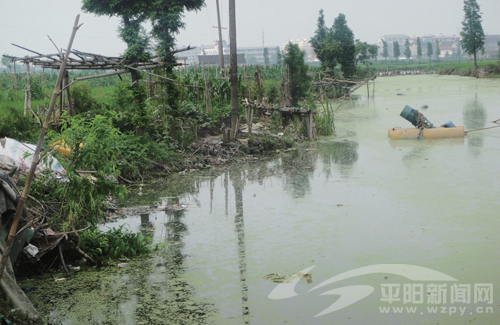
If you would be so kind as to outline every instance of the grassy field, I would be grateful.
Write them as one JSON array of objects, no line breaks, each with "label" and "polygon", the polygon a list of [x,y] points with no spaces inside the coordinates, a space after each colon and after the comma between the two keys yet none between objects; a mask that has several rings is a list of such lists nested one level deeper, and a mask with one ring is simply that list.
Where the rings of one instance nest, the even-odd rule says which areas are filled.
[{"label": "grassy field", "polygon": [[[472,76],[471,70],[474,70],[474,63],[472,60],[464,59],[459,62],[456,60],[444,60],[436,61],[422,60],[420,61],[411,59],[409,63],[406,59],[401,59],[397,61],[393,60],[378,60],[375,64],[370,65],[370,69],[377,70],[387,70],[388,67],[391,70],[413,70],[436,71],[443,74],[450,74]],[[485,60],[478,60],[477,64],[480,69],[484,68],[491,69],[493,73],[489,74],[488,78],[500,78],[500,61],[493,59]]]}]

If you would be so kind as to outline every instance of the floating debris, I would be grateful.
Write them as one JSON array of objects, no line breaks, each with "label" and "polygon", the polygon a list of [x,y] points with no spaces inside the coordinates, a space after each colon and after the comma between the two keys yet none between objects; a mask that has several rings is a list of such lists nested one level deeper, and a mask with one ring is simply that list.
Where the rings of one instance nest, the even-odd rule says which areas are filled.
[{"label": "floating debris", "polygon": [[267,275],[263,277],[265,280],[270,280],[276,283],[290,283],[298,279],[303,278],[307,280],[307,283],[312,283],[312,275],[310,274],[305,274],[300,272],[292,275],[281,275],[277,273],[272,273]]}]

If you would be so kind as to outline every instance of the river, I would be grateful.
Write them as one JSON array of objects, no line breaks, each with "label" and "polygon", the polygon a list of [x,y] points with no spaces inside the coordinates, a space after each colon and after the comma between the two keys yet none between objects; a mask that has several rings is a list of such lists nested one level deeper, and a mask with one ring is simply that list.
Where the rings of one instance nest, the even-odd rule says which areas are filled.
[{"label": "river", "polygon": [[[233,166],[175,176],[161,184],[144,188],[142,197],[130,199],[129,204],[154,205],[187,204],[186,210],[151,211],[146,219],[133,212],[125,219],[106,226],[113,227],[123,224],[152,238],[157,249],[150,256],[134,259],[123,268],[110,267],[97,271],[80,273],[62,282],[45,281],[27,293],[42,314],[49,315],[52,321],[67,324],[479,324],[497,324],[500,316],[500,226],[500,128],[469,133],[465,139],[389,140],[386,133],[391,126],[411,127],[399,114],[405,105],[420,109],[435,125],[450,121],[469,130],[492,126],[492,121],[500,118],[500,81],[452,76],[425,75],[380,78],[376,80],[375,98],[366,98],[366,88],[360,88],[354,99],[334,103],[336,135],[287,152],[279,152],[270,160],[251,159]],[[264,277],[274,273],[289,276],[284,283],[276,283]],[[300,280],[297,271],[310,274]]]}]

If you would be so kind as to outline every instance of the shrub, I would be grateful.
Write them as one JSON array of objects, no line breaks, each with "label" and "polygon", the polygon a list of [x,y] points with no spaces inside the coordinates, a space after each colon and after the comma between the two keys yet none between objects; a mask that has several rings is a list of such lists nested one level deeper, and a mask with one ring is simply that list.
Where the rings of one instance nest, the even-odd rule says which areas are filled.
[{"label": "shrub", "polygon": [[7,137],[15,139],[19,141],[36,141],[39,129],[37,125],[33,123],[32,118],[28,115],[24,117],[22,109],[17,109],[10,105],[3,108],[0,112],[0,138]]},{"label": "shrub", "polygon": [[31,86],[31,99],[34,100],[43,100],[44,98],[44,92],[43,88],[41,84],[41,77],[37,76],[33,76],[30,82]]},{"label": "shrub", "polygon": [[100,106],[96,99],[93,98],[91,94],[91,87],[89,83],[85,82],[80,82],[75,84],[75,85],[71,87],[71,96],[74,103],[74,108],[77,114],[86,113],[84,112],[92,111],[99,108]]}]

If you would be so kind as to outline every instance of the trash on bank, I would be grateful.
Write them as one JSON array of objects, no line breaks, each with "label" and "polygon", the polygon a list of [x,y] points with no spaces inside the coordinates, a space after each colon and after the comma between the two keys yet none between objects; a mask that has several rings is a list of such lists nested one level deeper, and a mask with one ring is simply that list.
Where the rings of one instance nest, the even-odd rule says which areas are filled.
[{"label": "trash on bank", "polygon": [[[36,149],[36,145],[26,144],[10,138],[5,137],[5,138],[0,139],[0,157],[5,156],[11,158],[18,168],[25,169],[29,170],[31,166],[34,153]],[[58,172],[64,175],[67,174],[65,170],[59,162],[49,154],[46,158],[37,165],[36,170],[37,173],[45,169],[49,169],[55,172]]]},{"label": "trash on bank", "polygon": [[38,253],[39,251],[37,247],[31,244],[28,244],[24,249],[24,251],[30,255],[30,256],[35,257]]},{"label": "trash on bank", "polygon": [[392,139],[409,139],[432,138],[460,138],[465,136],[464,127],[462,126],[456,126],[450,121],[437,128],[421,113],[407,105],[406,104],[400,115],[402,117],[411,123],[416,128],[402,128],[398,127],[388,129],[388,136]]}]

